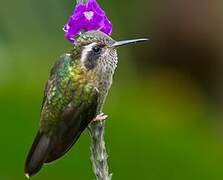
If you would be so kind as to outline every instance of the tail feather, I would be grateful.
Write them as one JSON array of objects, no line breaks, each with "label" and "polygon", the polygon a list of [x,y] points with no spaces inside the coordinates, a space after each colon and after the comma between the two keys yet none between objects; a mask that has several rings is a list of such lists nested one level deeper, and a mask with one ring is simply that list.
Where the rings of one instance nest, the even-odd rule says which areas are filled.
[{"label": "tail feather", "polygon": [[50,138],[48,137],[44,134],[39,131],[37,134],[35,139],[32,145],[31,150],[30,150],[25,163],[25,175],[28,177],[30,177],[34,175],[40,170],[43,165],[49,151],[50,145]]}]

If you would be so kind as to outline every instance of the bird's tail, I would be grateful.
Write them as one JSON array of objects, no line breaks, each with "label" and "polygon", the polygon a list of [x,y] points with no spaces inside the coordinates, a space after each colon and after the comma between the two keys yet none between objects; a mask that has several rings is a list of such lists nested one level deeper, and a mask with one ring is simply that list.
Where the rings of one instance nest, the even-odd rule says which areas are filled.
[{"label": "bird's tail", "polygon": [[38,131],[38,132],[33,143],[26,160],[25,165],[25,174],[28,178],[34,175],[40,170],[43,165],[48,153],[50,149],[50,138],[45,135],[45,134]]}]

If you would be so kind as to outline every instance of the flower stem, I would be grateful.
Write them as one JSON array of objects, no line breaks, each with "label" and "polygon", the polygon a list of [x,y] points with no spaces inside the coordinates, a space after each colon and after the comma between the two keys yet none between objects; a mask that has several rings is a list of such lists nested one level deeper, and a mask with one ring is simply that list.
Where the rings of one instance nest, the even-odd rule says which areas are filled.
[{"label": "flower stem", "polygon": [[76,0],[78,4],[79,3],[85,3],[89,0]]},{"label": "flower stem", "polygon": [[102,122],[98,121],[90,124],[89,129],[89,133],[91,137],[92,141],[91,148],[91,159],[93,167],[93,170],[97,180],[111,180],[112,176],[112,174],[109,174],[109,170],[107,160],[108,156],[106,150],[105,142],[104,137],[105,121]]}]

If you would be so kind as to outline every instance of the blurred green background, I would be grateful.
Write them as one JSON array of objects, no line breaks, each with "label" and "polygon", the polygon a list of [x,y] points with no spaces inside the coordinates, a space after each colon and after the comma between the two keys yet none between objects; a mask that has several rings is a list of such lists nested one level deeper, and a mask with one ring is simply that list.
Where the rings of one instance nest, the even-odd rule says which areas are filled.
[{"label": "blurred green background", "polygon": [[[170,0],[112,1],[98,0],[108,14],[114,25],[113,38],[122,39],[145,37],[152,38],[149,43],[124,48],[119,50],[119,66],[115,75],[114,83],[107,100],[104,111],[109,117],[106,126],[106,139],[109,156],[110,170],[113,174],[113,178],[119,180],[128,179],[163,180],[223,180],[223,157],[222,88],[222,31],[222,3],[217,1],[192,0]],[[17,0],[12,1],[0,0],[0,110],[1,114],[0,147],[0,180],[20,180],[25,179],[23,172],[25,158],[32,142],[39,125],[40,104],[42,100],[44,85],[47,79],[50,68],[58,56],[70,50],[72,46],[64,37],[62,29],[72,11],[74,4],[74,0]],[[56,180],[63,179],[68,180],[73,179],[86,180],[94,178],[91,168],[89,144],[90,139],[86,130],[75,146],[66,156],[53,164],[45,166],[38,175],[32,179],[37,180],[52,179]]]}]

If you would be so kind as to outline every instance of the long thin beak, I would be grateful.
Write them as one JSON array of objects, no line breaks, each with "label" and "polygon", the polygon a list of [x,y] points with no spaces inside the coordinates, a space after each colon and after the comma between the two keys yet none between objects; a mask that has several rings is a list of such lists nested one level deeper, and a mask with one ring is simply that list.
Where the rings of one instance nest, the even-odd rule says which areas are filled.
[{"label": "long thin beak", "polygon": [[146,41],[150,40],[146,38],[143,38],[139,39],[127,40],[117,41],[113,44],[112,45],[111,47],[115,47],[115,48],[126,45],[133,44]]}]

